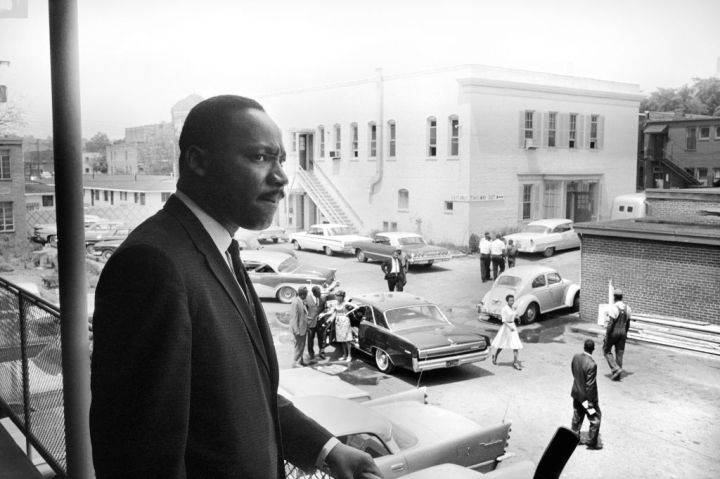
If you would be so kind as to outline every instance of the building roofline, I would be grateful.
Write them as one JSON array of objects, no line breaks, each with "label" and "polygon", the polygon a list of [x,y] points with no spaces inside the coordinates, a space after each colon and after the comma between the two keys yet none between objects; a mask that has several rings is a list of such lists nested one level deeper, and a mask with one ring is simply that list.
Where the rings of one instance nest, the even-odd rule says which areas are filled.
[{"label": "building roofline", "polygon": [[580,223],[575,224],[575,229],[580,235],[649,240],[686,244],[698,244],[720,246],[720,227],[716,224],[704,224],[685,222],[675,222],[662,220],[652,221],[647,218],[631,219],[614,220]]},{"label": "building roofline", "polygon": [[681,200],[698,201],[720,203],[720,187],[706,187],[702,188],[665,189],[646,189],[645,191],[647,199],[673,200]]}]

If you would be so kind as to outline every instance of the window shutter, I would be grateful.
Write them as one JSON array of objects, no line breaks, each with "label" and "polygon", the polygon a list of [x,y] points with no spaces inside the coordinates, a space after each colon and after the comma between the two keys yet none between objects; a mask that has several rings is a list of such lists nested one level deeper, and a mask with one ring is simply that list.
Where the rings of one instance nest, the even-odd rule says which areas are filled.
[{"label": "window shutter", "polygon": [[604,145],[604,116],[598,116],[597,133],[597,147],[598,149],[602,149]]},{"label": "window shutter", "polygon": [[518,124],[519,136],[519,141],[518,145],[520,148],[524,148],[524,142],[525,138],[524,133],[525,131],[524,126],[525,112],[526,111],[522,110],[519,113],[519,120]]},{"label": "window shutter", "polygon": [[542,145],[543,149],[548,147],[548,142],[549,120],[549,115],[547,112],[543,112],[542,115],[543,134],[542,139]]},{"label": "window shutter", "polygon": [[585,132],[589,130],[589,129],[585,127],[586,121],[590,118],[583,115],[578,114],[577,119],[577,144],[575,148],[580,149],[584,148],[587,143],[585,136]]},{"label": "window shutter", "polygon": [[569,134],[569,114],[564,113],[562,114],[558,114],[557,132],[557,136],[556,145],[563,148],[568,148]]}]

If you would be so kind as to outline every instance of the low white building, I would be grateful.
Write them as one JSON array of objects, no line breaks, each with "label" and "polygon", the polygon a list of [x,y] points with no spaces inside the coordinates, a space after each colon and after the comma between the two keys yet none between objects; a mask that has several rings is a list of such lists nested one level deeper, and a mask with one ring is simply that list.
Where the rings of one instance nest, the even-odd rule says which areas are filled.
[{"label": "low white building", "polygon": [[133,176],[109,175],[95,175],[95,177],[86,176],[83,181],[84,197],[84,205],[88,207],[131,206],[146,207],[160,210],[169,197],[176,189],[177,178],[169,176],[153,176],[137,175]]},{"label": "low white building", "polygon": [[265,96],[258,99],[283,131],[288,155],[289,195],[279,214],[280,224],[291,229],[303,229],[312,223],[325,221],[349,223],[359,231],[392,230],[420,232],[433,241],[466,244],[470,234],[509,229],[536,218],[562,217],[583,221],[607,218],[613,196],[635,190],[638,109],[641,98],[639,85],[566,76],[472,65],[407,74],[376,77],[347,83]]}]

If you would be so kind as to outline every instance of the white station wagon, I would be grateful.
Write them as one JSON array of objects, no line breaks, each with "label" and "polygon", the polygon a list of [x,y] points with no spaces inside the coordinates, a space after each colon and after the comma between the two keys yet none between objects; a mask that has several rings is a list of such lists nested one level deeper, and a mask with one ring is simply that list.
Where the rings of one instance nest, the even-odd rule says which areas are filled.
[{"label": "white station wagon", "polygon": [[526,225],[521,232],[504,236],[506,241],[512,239],[519,252],[524,253],[541,253],[547,257],[551,256],[557,251],[567,249],[580,248],[580,239],[577,233],[574,229],[572,220],[568,219],[544,219],[531,222]]}]

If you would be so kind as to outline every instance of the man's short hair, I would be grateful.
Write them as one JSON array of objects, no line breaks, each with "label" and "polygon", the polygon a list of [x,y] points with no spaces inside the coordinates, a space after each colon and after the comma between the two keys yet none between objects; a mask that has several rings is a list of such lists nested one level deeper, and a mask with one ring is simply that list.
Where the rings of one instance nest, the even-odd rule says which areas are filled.
[{"label": "man's short hair", "polygon": [[584,351],[589,353],[593,352],[595,348],[595,344],[593,340],[591,339],[586,339],[584,343]]},{"label": "man's short hair", "polygon": [[307,294],[308,292],[307,288],[304,286],[302,286],[298,288],[297,293],[299,295]]},{"label": "man's short hair", "polygon": [[514,295],[512,294],[507,294],[505,298],[506,302],[508,302],[510,298],[513,298],[514,300]]},{"label": "man's short hair", "polygon": [[613,295],[616,300],[622,300],[623,298],[623,294],[622,290],[618,288],[614,290]]},{"label": "man's short hair", "polygon": [[235,95],[220,95],[204,100],[193,107],[190,111],[184,122],[179,139],[180,154],[181,158],[192,145],[203,147],[213,143],[218,139],[225,136],[231,113],[252,109],[266,111],[256,100]]},{"label": "man's short hair", "polygon": [[321,288],[318,286],[316,285],[312,287],[311,290],[314,294],[317,293],[321,293]]}]

